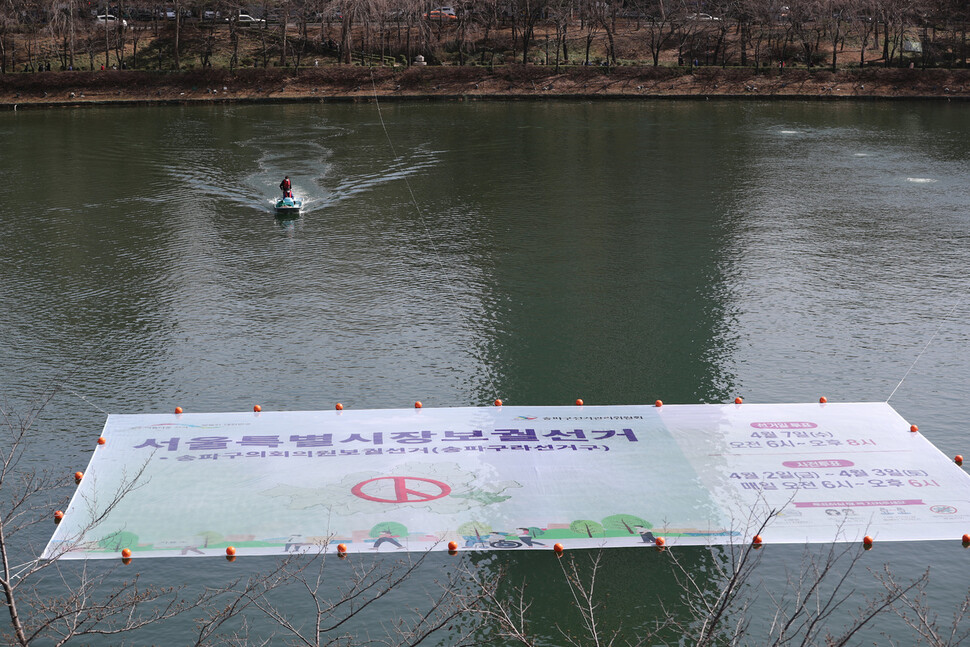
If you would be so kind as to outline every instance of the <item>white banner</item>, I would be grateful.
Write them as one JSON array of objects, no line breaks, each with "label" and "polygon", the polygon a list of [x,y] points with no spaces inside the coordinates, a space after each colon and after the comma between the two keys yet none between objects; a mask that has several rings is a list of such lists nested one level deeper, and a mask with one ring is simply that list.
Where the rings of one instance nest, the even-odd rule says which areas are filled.
[{"label": "white banner", "polygon": [[459,550],[511,550],[655,545],[658,537],[668,545],[748,543],[772,511],[778,512],[760,534],[765,543],[856,541],[868,534],[877,541],[957,539],[970,529],[970,478],[885,403],[824,404],[513,407],[148,415],[111,415],[78,490],[45,551],[44,558],[116,558],[126,548],[136,557],[220,555],[231,545],[238,555],[330,550],[343,543],[349,552],[444,551],[452,541]]}]

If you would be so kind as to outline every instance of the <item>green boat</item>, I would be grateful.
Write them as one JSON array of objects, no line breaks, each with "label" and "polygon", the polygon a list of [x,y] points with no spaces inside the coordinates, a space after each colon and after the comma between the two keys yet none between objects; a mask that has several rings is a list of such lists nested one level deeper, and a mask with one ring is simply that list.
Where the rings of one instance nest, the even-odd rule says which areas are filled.
[{"label": "green boat", "polygon": [[275,212],[277,216],[287,216],[294,217],[299,215],[302,210],[302,200],[292,197],[279,198],[275,205]]}]

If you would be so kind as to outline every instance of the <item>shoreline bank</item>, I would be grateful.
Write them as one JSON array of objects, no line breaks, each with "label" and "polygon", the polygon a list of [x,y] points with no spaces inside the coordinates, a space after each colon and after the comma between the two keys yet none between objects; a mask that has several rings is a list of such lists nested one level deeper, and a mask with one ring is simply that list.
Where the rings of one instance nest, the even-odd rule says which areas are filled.
[{"label": "shoreline bank", "polygon": [[542,66],[476,67],[373,68],[339,66],[293,70],[284,68],[190,71],[175,73],[111,70],[96,72],[44,72],[0,75],[0,109],[121,105],[158,105],[215,103],[274,103],[403,101],[620,100],[961,100],[970,99],[970,70],[869,68],[840,70],[776,69],[754,71],[748,68],[592,67],[563,68],[558,72]]}]

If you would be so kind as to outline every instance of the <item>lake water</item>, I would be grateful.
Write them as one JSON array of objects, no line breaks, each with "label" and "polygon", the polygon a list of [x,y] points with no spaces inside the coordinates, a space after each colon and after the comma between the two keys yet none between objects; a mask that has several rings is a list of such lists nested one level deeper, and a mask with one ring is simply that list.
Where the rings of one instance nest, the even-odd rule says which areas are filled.
[{"label": "lake water", "polygon": [[[961,106],[944,103],[707,102],[703,101],[222,106],[31,111],[0,114],[0,394],[7,409],[27,412],[31,397],[53,382],[64,386],[36,422],[28,462],[68,473],[85,467],[107,412],[227,411],[329,409],[338,401],[351,408],[486,405],[498,396],[510,404],[569,404],[579,397],[591,404],[726,402],[741,394],[747,402],[886,401],[948,455],[970,450],[967,424],[968,274],[970,263],[970,125]],[[635,641],[667,608],[684,610],[666,558],[651,551],[609,551],[598,576],[605,623]],[[546,554],[502,554],[475,567],[532,584],[534,628],[547,645],[562,644],[556,624],[575,631],[580,625],[558,564]],[[968,559],[958,537],[969,529],[956,529],[953,543],[876,546],[859,571],[889,563],[904,577],[931,570],[930,600],[944,616],[968,590],[952,567]],[[137,569],[158,583],[213,583],[270,566],[268,560],[149,560]],[[803,556],[799,548],[768,546],[758,571],[776,588]],[[284,173],[310,206],[299,219],[281,223],[269,208]],[[424,598],[449,558],[439,557],[397,595],[396,608]],[[145,643],[184,643],[192,623],[185,620],[140,635]],[[685,565],[709,583],[712,559],[706,550],[683,549]],[[888,620],[865,634],[876,641],[884,630],[903,636],[900,622]],[[863,572],[852,605],[877,585]],[[349,565],[328,565],[335,583],[348,576]],[[771,618],[764,593],[755,624]],[[374,631],[386,610],[361,620]],[[29,536],[34,544],[47,540],[43,526]],[[309,608],[293,598],[288,606],[298,615]]]}]

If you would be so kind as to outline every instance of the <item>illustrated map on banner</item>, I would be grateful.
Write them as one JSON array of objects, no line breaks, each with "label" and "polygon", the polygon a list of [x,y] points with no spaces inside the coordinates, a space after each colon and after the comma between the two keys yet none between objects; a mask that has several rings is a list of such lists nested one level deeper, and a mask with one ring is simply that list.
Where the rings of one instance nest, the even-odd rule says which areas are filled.
[{"label": "illustrated map on banner", "polygon": [[[44,559],[115,558],[126,547],[137,556],[222,555],[231,544],[240,555],[332,551],[342,542],[350,553],[443,550],[454,540],[460,550],[516,550],[531,549],[653,546],[659,536],[669,545],[748,543],[772,510],[780,511],[760,533],[766,543],[856,541],[869,534],[877,541],[957,539],[970,530],[970,478],[885,403],[830,403],[564,407],[521,406],[342,411],[110,415],[86,473],[43,555]],[[137,481],[120,500],[114,501],[132,479]]]}]

